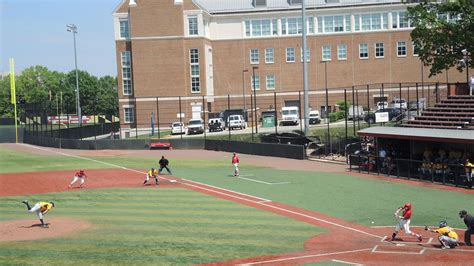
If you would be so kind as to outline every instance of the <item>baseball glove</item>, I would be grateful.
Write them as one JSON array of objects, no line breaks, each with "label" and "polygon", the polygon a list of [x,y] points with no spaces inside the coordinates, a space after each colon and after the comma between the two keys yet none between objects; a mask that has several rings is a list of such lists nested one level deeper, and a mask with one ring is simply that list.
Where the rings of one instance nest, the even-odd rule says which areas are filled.
[{"label": "baseball glove", "polygon": [[425,232],[426,231],[430,229],[429,228],[426,224],[424,227]]},{"label": "baseball glove", "polygon": [[47,210],[47,206],[45,205],[43,206],[41,206],[40,210],[42,213],[46,211]]}]

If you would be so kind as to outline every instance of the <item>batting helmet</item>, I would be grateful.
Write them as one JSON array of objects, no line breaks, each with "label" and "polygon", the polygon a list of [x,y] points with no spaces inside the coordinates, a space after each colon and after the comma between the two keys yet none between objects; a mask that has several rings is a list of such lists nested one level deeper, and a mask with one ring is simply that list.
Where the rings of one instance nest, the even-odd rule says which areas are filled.
[{"label": "batting helmet", "polygon": [[410,210],[412,206],[411,203],[406,203],[404,206],[405,209]]},{"label": "batting helmet", "polygon": [[448,226],[447,221],[440,221],[439,224],[439,228],[442,228],[447,226],[447,224]]},{"label": "batting helmet", "polygon": [[459,213],[460,218],[464,218],[467,214],[467,211],[465,210],[461,210]]},{"label": "batting helmet", "polygon": [[82,169],[80,169],[79,173],[82,174],[84,174],[84,170]]}]

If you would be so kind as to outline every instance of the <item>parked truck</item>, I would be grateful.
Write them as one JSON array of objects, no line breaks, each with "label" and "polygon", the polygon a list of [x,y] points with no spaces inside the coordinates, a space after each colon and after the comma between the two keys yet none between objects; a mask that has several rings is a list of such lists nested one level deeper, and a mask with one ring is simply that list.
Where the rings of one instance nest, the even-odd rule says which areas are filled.
[{"label": "parked truck", "polygon": [[364,118],[364,113],[363,106],[354,106],[350,105],[348,109],[348,119],[351,120],[359,120]]},{"label": "parked truck", "polygon": [[281,125],[298,125],[299,121],[299,108],[295,106],[290,106],[288,107],[282,107],[281,112],[282,116],[282,120],[280,122]]}]

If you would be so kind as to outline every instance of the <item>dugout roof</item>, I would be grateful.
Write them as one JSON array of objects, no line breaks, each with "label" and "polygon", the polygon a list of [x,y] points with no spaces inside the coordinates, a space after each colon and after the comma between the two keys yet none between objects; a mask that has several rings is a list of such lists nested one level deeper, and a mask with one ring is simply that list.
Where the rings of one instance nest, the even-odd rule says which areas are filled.
[{"label": "dugout roof", "polygon": [[362,136],[366,136],[378,138],[397,139],[412,140],[427,141],[449,143],[474,144],[474,130],[464,130],[442,129],[416,128],[400,127],[371,127],[358,131],[358,135]]}]

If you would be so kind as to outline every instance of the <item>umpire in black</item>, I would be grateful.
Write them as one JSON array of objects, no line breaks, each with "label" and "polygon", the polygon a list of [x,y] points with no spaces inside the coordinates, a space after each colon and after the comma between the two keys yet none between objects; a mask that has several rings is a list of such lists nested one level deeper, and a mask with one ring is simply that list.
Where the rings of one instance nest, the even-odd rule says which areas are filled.
[{"label": "umpire in black", "polygon": [[471,238],[471,234],[473,234],[474,232],[474,217],[468,214],[466,210],[461,210],[459,213],[459,217],[464,220],[465,225],[466,223],[467,229],[464,235],[464,241],[467,246],[472,246]]},{"label": "umpire in black", "polygon": [[172,175],[171,171],[168,166],[169,165],[169,161],[163,156],[162,157],[159,161],[160,169],[159,167],[158,175],[160,175],[164,167],[167,170],[168,174]]}]

